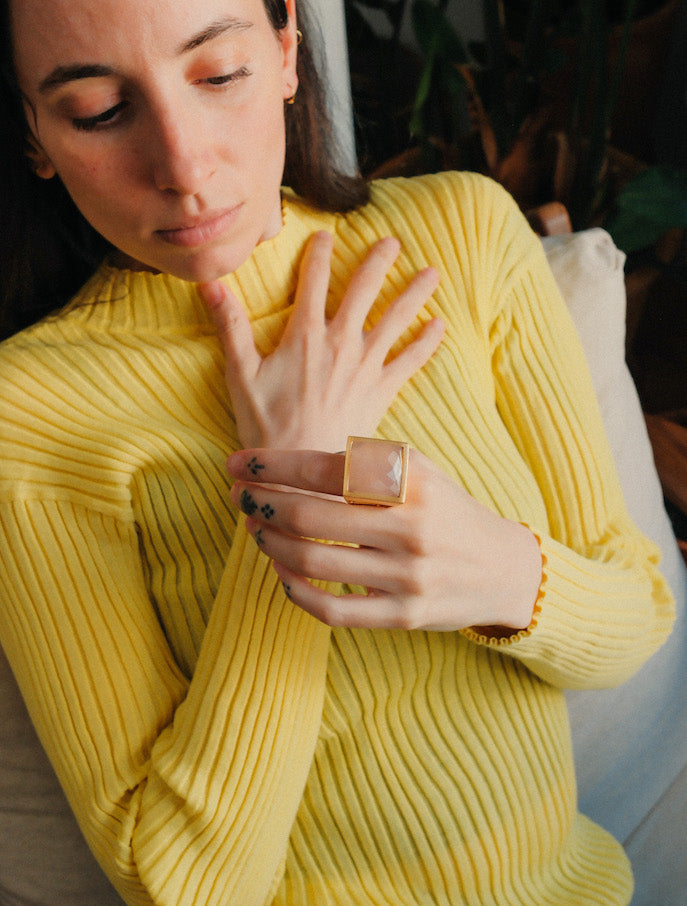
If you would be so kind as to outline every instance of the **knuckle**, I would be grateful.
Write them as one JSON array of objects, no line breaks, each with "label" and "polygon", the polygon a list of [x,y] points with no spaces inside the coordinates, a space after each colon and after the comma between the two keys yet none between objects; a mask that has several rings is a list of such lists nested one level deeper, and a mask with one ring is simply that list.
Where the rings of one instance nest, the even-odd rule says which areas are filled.
[{"label": "knuckle", "polygon": [[307,488],[312,486],[313,482],[317,477],[316,471],[310,457],[306,457],[296,461],[295,474],[295,482],[298,487],[303,487]]},{"label": "knuckle", "polygon": [[431,571],[427,557],[410,555],[404,558],[401,583],[402,588],[405,595],[414,598],[422,596],[426,589],[431,576]]},{"label": "knuckle", "polygon": [[405,530],[402,537],[402,549],[410,562],[420,561],[420,563],[431,555],[434,543],[432,535],[433,519],[424,509],[418,509],[407,515]]},{"label": "knuckle", "polygon": [[224,334],[230,334],[234,333],[241,323],[240,315],[232,309],[228,310],[224,307],[222,316],[223,322],[222,326]]},{"label": "knuckle", "polygon": [[298,546],[294,555],[294,567],[296,571],[305,576],[312,579],[317,579],[320,565],[320,555],[315,542],[307,542]]},{"label": "knuckle", "polygon": [[[314,453],[316,455],[310,455],[300,458],[296,464],[297,486],[306,489],[318,491],[335,487],[340,474],[343,470],[342,461],[338,455]],[[331,426],[327,418],[324,414],[320,420],[329,432]],[[306,517],[311,518],[315,513],[315,504],[311,503],[312,509],[307,510]]]},{"label": "knuckle", "polygon": [[313,457],[308,456],[300,459],[296,465],[296,473],[298,486],[306,488],[316,487],[320,479],[321,472],[317,460]]},{"label": "knuckle", "polygon": [[405,536],[404,541],[403,549],[409,560],[414,560],[421,559],[427,555],[428,551],[424,533],[420,530],[421,526],[415,522],[414,527],[415,532]]},{"label": "knuckle", "polygon": [[338,601],[335,597],[333,600],[328,600],[322,604],[318,615],[320,620],[331,628],[342,628],[345,624],[344,612]]},{"label": "knuckle", "polygon": [[307,500],[303,500],[293,504],[288,515],[288,526],[291,532],[296,535],[302,537],[307,537],[311,535],[314,515],[313,513],[314,505]]},{"label": "knuckle", "polygon": [[417,479],[420,487],[424,487],[425,481],[430,477],[430,473],[428,469],[428,462],[425,456],[417,449],[413,448],[409,449],[408,470],[412,475],[414,480]]},{"label": "knuckle", "polygon": [[404,631],[410,631],[420,629],[425,625],[424,614],[424,610],[419,601],[415,600],[405,601],[400,610],[397,619],[397,628]]},{"label": "knuckle", "polygon": [[335,365],[340,364],[342,360],[347,362],[350,357],[350,350],[348,346],[353,340],[355,336],[355,329],[350,325],[348,317],[350,310],[345,304],[339,308],[337,316],[327,322],[327,352],[329,360]]},{"label": "knuckle", "polygon": [[404,609],[397,618],[395,628],[402,631],[408,632],[418,628],[413,619],[410,610]]}]

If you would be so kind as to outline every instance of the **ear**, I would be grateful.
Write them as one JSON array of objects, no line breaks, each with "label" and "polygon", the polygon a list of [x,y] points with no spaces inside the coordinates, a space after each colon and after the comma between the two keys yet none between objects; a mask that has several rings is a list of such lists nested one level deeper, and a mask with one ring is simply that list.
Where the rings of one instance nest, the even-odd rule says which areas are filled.
[{"label": "ear", "polygon": [[26,152],[27,156],[31,162],[33,172],[40,178],[48,180],[53,178],[56,174],[56,171],[48,156],[36,138],[31,133],[27,140],[28,148]]},{"label": "ear", "polygon": [[297,73],[297,46],[300,40],[297,31],[296,8],[295,0],[286,0],[288,19],[287,25],[280,32],[283,56],[283,66],[282,70],[283,82],[283,97],[286,101],[294,96],[298,88],[299,81]]}]

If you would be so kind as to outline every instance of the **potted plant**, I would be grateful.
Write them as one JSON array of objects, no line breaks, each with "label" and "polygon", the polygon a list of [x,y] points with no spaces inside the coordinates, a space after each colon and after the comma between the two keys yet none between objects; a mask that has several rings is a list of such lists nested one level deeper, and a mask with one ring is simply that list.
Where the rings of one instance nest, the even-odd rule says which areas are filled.
[{"label": "potted plant", "polygon": [[[556,198],[569,208],[575,228],[585,227],[600,215],[616,192],[617,175],[609,164],[611,131],[632,35],[638,24],[671,14],[678,0],[483,0],[485,41],[467,45],[451,20],[451,0],[347,0],[354,101],[359,124],[374,120],[374,97],[386,119],[383,153],[377,155],[368,133],[361,141],[363,169],[376,175],[456,167],[484,171],[505,185],[524,210]],[[377,69],[367,83],[360,81],[362,49],[371,46]],[[411,17],[416,50],[410,52],[400,41],[402,20]],[[385,33],[371,25],[363,14],[373,8],[387,28]]]}]

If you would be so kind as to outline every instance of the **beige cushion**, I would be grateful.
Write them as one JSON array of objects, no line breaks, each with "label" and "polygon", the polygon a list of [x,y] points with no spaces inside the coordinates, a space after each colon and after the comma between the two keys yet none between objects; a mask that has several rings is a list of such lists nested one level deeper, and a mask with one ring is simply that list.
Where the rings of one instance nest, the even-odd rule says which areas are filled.
[{"label": "beige cushion", "polygon": [[0,902],[5,906],[122,906],[122,902],[109,883],[86,845],[46,756],[35,733],[4,654],[0,648]]},{"label": "beige cushion", "polygon": [[687,632],[685,617],[687,578],[666,511],[637,392],[624,359],[626,301],[624,279],[624,256],[601,228],[577,233],[543,239],[548,260],[572,315],[584,348],[629,511],[641,530],[660,546],[663,556],[661,568],[676,597],[678,620],[669,641],[632,679],[617,689],[568,693],[581,809],[624,841],[628,841],[687,764]]},{"label": "beige cushion", "polygon": [[632,378],[625,362],[625,335],[626,301],[624,275],[625,256],[615,246],[609,234],[598,227],[587,231],[545,238],[543,242],[549,263],[570,311],[581,339],[630,513],[643,531],[656,542],[663,552],[665,573],[671,585],[679,587],[682,578],[681,560],[663,503],[661,489],[640,404]]}]

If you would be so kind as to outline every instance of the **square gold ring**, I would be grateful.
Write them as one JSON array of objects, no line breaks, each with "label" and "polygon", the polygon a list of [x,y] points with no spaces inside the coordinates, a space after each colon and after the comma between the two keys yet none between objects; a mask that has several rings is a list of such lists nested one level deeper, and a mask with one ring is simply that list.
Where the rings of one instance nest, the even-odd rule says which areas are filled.
[{"label": "square gold ring", "polygon": [[347,440],[342,495],[349,504],[384,506],[395,506],[405,502],[409,453],[409,443],[374,438],[349,436]]}]

